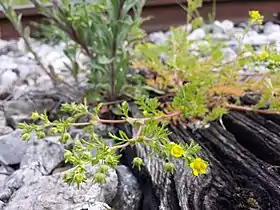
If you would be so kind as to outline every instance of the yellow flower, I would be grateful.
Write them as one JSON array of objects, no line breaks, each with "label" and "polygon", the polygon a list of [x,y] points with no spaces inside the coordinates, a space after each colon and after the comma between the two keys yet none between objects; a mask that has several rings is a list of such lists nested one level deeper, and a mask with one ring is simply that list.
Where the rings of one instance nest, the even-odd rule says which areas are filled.
[{"label": "yellow flower", "polygon": [[198,176],[200,174],[206,174],[206,170],[208,165],[207,162],[206,162],[200,158],[195,158],[195,160],[190,163],[190,167],[191,167],[193,171],[193,175],[196,176]]},{"label": "yellow flower", "polygon": [[267,59],[268,57],[268,53],[265,51],[263,51],[259,56],[260,59],[263,60]]},{"label": "yellow flower", "polygon": [[258,12],[260,11],[249,11],[250,20],[249,23],[251,25],[256,24],[261,25],[263,22],[264,17]]},{"label": "yellow flower", "polygon": [[181,146],[174,143],[173,145],[172,143],[171,154],[171,155],[177,158],[181,157],[184,153],[184,151],[182,147]]}]

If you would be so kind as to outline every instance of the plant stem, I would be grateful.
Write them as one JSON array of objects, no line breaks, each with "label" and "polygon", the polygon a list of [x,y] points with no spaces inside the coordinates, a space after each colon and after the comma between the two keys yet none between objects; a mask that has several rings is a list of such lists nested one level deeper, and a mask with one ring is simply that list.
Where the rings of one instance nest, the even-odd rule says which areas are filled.
[{"label": "plant stem", "polygon": [[126,147],[130,145],[130,143],[136,141],[137,139],[140,135],[143,128],[143,126],[140,126],[138,130],[137,131],[136,135],[131,139],[126,142],[125,144],[114,146],[110,148],[112,150],[121,149]]},{"label": "plant stem", "polygon": [[115,77],[115,65],[114,60],[110,65],[111,81],[111,90],[110,97],[111,101],[115,100],[116,96],[115,91],[115,84],[116,86],[115,82],[116,78]]},{"label": "plant stem", "polygon": [[[70,125],[75,126],[86,126],[91,125],[95,122],[98,122],[106,124],[118,124],[127,122],[127,120],[111,120],[101,119],[97,119],[95,120],[90,122],[74,123],[70,123]],[[177,111],[169,114],[165,115],[158,116],[154,118],[132,118],[136,121],[139,120],[143,120],[144,122],[152,119],[155,120],[160,120],[165,118],[169,118],[180,115],[182,113],[178,111]],[[52,126],[53,125],[52,123],[48,126]]]},{"label": "plant stem", "polygon": [[241,111],[248,111],[257,113],[261,114],[272,115],[280,115],[280,112],[279,111],[267,110],[262,110],[251,108],[252,107],[242,106],[232,105],[228,104],[227,106],[226,104],[226,107],[232,110]]}]

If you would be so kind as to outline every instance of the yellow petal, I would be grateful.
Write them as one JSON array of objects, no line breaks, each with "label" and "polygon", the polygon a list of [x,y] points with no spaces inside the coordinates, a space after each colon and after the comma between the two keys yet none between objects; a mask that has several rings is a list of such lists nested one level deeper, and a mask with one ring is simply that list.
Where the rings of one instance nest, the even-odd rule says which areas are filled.
[{"label": "yellow petal", "polygon": [[194,176],[198,176],[198,171],[197,170],[193,170],[193,174]]},{"label": "yellow petal", "polygon": [[206,169],[200,169],[200,173],[202,174],[206,174]]}]

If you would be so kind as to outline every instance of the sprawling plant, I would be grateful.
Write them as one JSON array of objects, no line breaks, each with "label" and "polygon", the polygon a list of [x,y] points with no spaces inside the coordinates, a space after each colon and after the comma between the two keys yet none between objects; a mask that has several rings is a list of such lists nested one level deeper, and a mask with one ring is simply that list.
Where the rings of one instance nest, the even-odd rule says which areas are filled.
[{"label": "sprawling plant", "polygon": [[[59,135],[61,143],[68,145],[69,141],[73,145],[72,149],[65,149],[65,160],[73,165],[74,169],[65,175],[64,180],[68,183],[77,183],[78,187],[86,180],[86,164],[98,165],[99,169],[93,179],[94,182],[103,183],[110,168],[116,167],[121,155],[115,152],[137,144],[143,144],[149,146],[152,150],[152,154],[157,154],[165,160],[164,169],[172,173],[177,169],[173,163],[174,158],[181,159],[185,162],[186,167],[192,168],[194,175],[205,174],[208,166],[207,162],[197,156],[201,147],[192,141],[188,144],[177,144],[169,141],[168,137],[170,133],[166,127],[170,121],[179,118],[188,112],[183,110],[168,112],[160,108],[160,102],[155,98],[149,98],[143,94],[143,86],[139,87],[139,81],[132,81],[128,71],[132,57],[133,48],[139,39],[143,38],[143,31],[139,28],[142,22],[141,13],[145,1],[136,0],[100,0],[88,2],[83,1],[76,5],[71,4],[69,0],[53,1],[53,8],[46,7],[38,0],[32,0],[33,4],[46,16],[50,24],[45,27],[46,31],[54,33],[46,35],[58,37],[68,44],[64,52],[73,65],[65,64],[76,80],[79,73],[79,67],[76,55],[80,52],[87,56],[90,72],[88,76],[90,91],[86,98],[97,102],[101,100],[114,100],[132,96],[142,112],[142,118],[135,118],[130,115],[130,108],[126,100],[117,106],[113,106],[114,113],[122,116],[121,120],[100,119],[100,113],[103,107],[102,102],[94,108],[87,104],[87,100],[82,104],[71,103],[62,105],[61,111],[69,117],[62,117],[58,120],[50,121],[46,113],[33,113],[30,119],[43,123],[20,123],[18,127],[22,129],[22,140],[29,140],[33,132],[41,139],[48,135]],[[117,134],[109,134],[115,142],[114,146],[108,146],[94,131],[95,123],[129,123],[136,133],[131,137],[122,131]],[[20,23],[20,17],[16,15],[11,6],[6,2],[1,3],[7,15],[18,31],[23,37],[29,49],[36,56]],[[90,137],[87,141],[83,138],[73,140],[69,132],[71,127],[83,127],[84,133],[88,133]],[[140,169],[145,164],[141,158],[135,157],[131,165]],[[59,76],[55,74],[55,69],[50,70],[40,64],[56,83]],[[179,107],[185,96],[179,94],[173,105]],[[96,150],[96,155],[92,156],[92,149]],[[90,119],[87,121],[81,121],[81,119]],[[41,58],[35,57],[39,62]],[[128,14],[133,11],[133,15]],[[190,108],[186,106],[186,110]]]},{"label": "sprawling plant", "polygon": [[[86,180],[86,164],[98,165],[99,169],[92,180],[97,183],[103,183],[110,168],[116,167],[119,162],[121,155],[115,151],[140,144],[150,147],[153,153],[165,159],[164,170],[173,173],[176,169],[174,158],[183,160],[186,167],[192,168],[194,177],[207,172],[208,163],[197,155],[201,147],[192,141],[188,144],[177,144],[168,140],[170,133],[166,127],[170,123],[194,124],[205,126],[210,121],[219,119],[231,109],[266,112],[252,107],[245,107],[230,103],[234,98],[237,104],[240,97],[251,92],[263,93],[263,98],[258,105],[270,102],[273,110],[268,113],[278,113],[279,90],[277,88],[278,77],[276,53],[269,55],[274,58],[270,60],[267,54],[257,55],[252,49],[249,58],[241,48],[237,58],[227,62],[223,62],[222,42],[213,41],[212,36],[207,37],[207,43],[195,47],[203,56],[193,53],[193,47],[194,41],[186,39],[190,32],[182,27],[171,28],[171,34],[167,42],[162,45],[156,45],[149,43],[139,43],[144,33],[140,28],[142,22],[141,13],[145,1],[136,0],[99,0],[87,2],[83,1],[75,5],[67,0],[53,1],[53,8],[47,8],[37,0],[32,0],[33,4],[50,20],[49,30],[69,44],[65,51],[73,65],[66,65],[75,78],[80,73],[76,55],[78,51],[88,57],[89,75],[89,94],[86,98],[94,101],[98,104],[95,108],[88,104],[86,99],[83,103],[67,103],[62,105],[61,110],[68,117],[62,117],[58,120],[51,121],[46,113],[33,112],[31,119],[43,123],[22,123],[18,125],[22,130],[22,137],[25,141],[30,139],[33,131],[40,140],[47,135],[59,135],[61,143],[66,145],[73,144],[65,152],[65,160],[73,165],[74,169],[63,177],[67,183],[79,185]],[[95,133],[94,128],[97,123],[114,124],[129,123],[135,132],[132,137],[120,130],[117,134],[109,133],[110,137],[116,142],[113,146],[109,146]],[[258,80],[251,80],[253,75],[240,74],[239,70],[245,65],[253,62],[257,64],[262,60],[273,62],[270,66],[274,71],[258,74],[262,78]],[[187,15],[187,21],[194,29],[202,24],[203,20],[198,14],[198,8],[202,6],[202,0],[188,0]],[[131,81],[128,70],[133,60],[133,66],[146,68],[145,84],[136,80]],[[0,3],[15,26],[22,32],[20,21],[8,4]],[[148,97],[143,94],[143,87],[148,87],[156,93],[165,93],[172,98],[161,101],[155,97]],[[70,132],[71,127],[82,127],[85,134],[89,134],[89,139],[72,139]],[[136,118],[131,115],[130,105],[127,101],[128,97],[133,98],[142,113],[142,117]],[[114,113],[121,116],[121,120],[106,119],[100,118],[106,104]],[[251,13],[251,24],[261,24],[262,16],[256,11]],[[135,157],[131,165],[140,169],[145,164],[141,158]],[[117,106],[111,104],[117,104],[116,99],[123,99]],[[109,99],[111,105],[105,102],[97,103]],[[96,155],[91,155],[94,148]],[[52,70],[50,76],[54,75]]]},{"label": "sprawling plant", "polygon": [[[223,41],[215,40],[210,34],[206,37],[205,42],[199,42],[188,39],[191,31],[186,31],[184,27],[179,27],[175,28],[171,28],[170,36],[164,44],[153,44],[148,42],[140,44],[136,47],[136,53],[139,59],[135,59],[133,65],[137,68],[150,69],[147,83],[160,91],[173,95],[173,103],[169,110],[180,110],[184,117],[192,120],[201,121],[203,126],[209,121],[218,119],[232,109],[251,111],[263,113],[272,113],[276,114],[280,111],[279,96],[279,54],[273,44],[265,46],[261,54],[254,51],[251,46],[239,45],[237,57],[228,61],[224,61],[224,56],[223,49],[226,45]],[[242,37],[236,37],[236,40],[239,44],[249,31],[251,26],[262,24],[263,18],[258,11],[249,11],[250,20],[248,28],[244,32]],[[250,107],[239,106],[241,97],[249,94],[256,96],[261,95],[261,99],[254,106]],[[246,65],[249,67],[255,65],[256,72],[239,72]],[[258,72],[257,68],[262,65],[270,69],[268,72]],[[262,108],[270,104],[270,111],[257,110],[257,108]],[[194,16],[193,19],[189,18],[189,22],[197,24],[198,18]],[[193,10],[198,9],[193,4],[192,6]],[[179,106],[173,106],[175,102]],[[165,59],[158,59],[161,57]]]}]

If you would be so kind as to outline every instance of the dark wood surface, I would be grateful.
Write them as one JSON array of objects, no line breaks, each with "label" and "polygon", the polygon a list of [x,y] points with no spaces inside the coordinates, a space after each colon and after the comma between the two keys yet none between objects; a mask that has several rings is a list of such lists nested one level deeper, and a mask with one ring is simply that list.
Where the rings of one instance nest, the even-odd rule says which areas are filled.
[{"label": "dark wood surface", "polygon": [[191,137],[203,148],[200,155],[210,163],[210,166],[207,174],[197,178],[192,176],[190,168],[185,169],[181,161],[176,162],[177,170],[174,175],[166,174],[163,170],[163,160],[155,156],[149,157],[150,151],[147,147],[138,145],[125,151],[122,161],[129,166],[134,156],[138,156],[143,158],[145,165],[142,170],[132,169],[133,173],[137,176],[143,189],[143,195],[142,210],[158,210],[160,205],[166,210],[280,210],[280,175],[280,116],[267,116],[250,113],[240,112],[231,112],[222,118],[226,130],[220,125],[219,121],[211,123],[210,128],[194,131],[178,126],[171,126],[170,129],[173,133],[169,140],[179,143],[189,143]]},{"label": "dark wood surface", "polygon": [[[143,13],[143,17],[152,17],[152,19],[147,21],[143,24],[143,28],[148,32],[152,32],[160,30],[168,30],[170,26],[175,26],[187,23],[186,22],[186,12],[177,4],[177,0],[148,0],[144,8]],[[245,21],[248,16],[248,10],[258,10],[265,16],[266,20],[275,20],[275,14],[280,12],[280,1],[271,0],[253,1],[245,0],[241,1],[219,0],[217,2],[217,12],[216,17],[218,20],[229,19],[235,22]],[[24,25],[29,25],[30,21],[40,22],[43,18],[34,7],[24,7],[22,8],[18,8],[17,12],[22,14],[22,20]],[[0,32],[1,30],[0,38],[5,39],[13,39],[18,37],[18,35],[15,31],[13,27],[5,17],[5,15],[0,11]],[[208,15],[212,10],[212,1],[204,2],[204,6],[200,9],[200,13],[204,18],[208,19]]]}]

